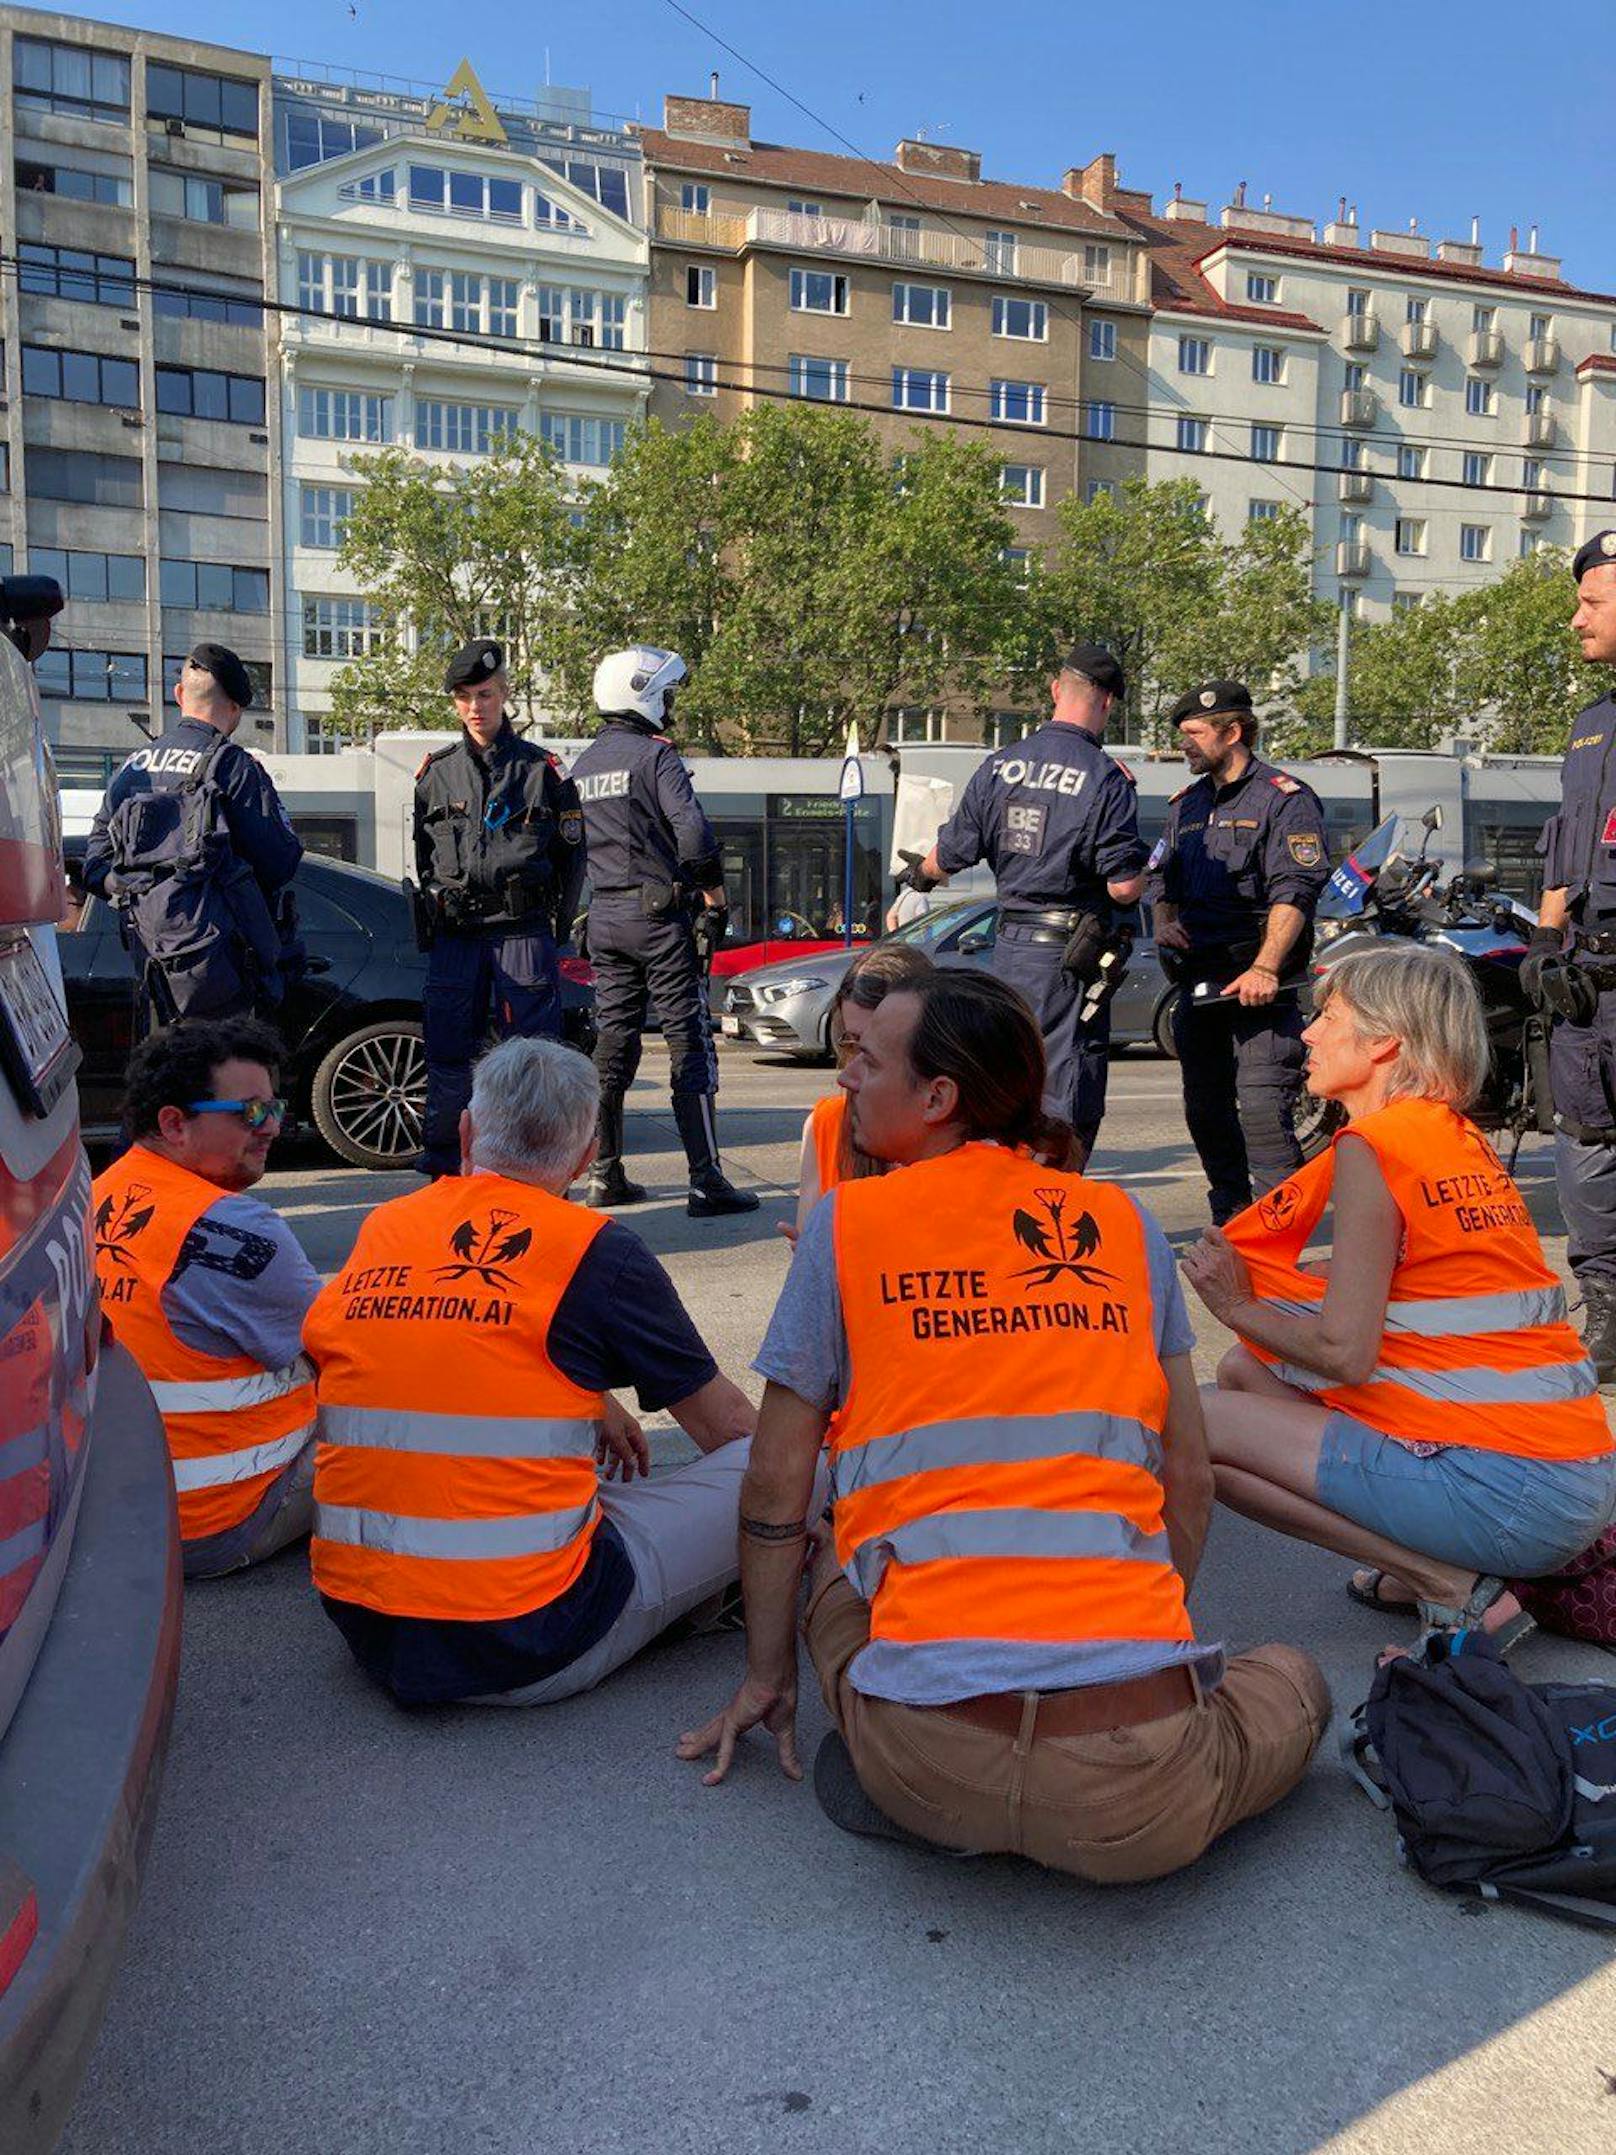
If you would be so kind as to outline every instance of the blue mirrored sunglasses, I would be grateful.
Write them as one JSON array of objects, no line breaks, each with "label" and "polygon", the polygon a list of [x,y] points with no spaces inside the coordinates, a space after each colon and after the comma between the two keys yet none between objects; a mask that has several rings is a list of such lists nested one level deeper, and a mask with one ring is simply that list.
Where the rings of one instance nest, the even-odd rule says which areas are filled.
[{"label": "blue mirrored sunglasses", "polygon": [[281,1098],[209,1100],[190,1103],[185,1110],[188,1114],[231,1114],[239,1116],[248,1132],[257,1132],[272,1122],[284,1123],[288,1112],[288,1103]]}]

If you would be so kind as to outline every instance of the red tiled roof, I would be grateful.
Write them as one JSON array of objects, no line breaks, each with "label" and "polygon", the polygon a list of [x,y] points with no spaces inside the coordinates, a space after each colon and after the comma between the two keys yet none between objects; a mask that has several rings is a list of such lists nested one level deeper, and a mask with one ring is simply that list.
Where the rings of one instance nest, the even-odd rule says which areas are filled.
[{"label": "red tiled roof", "polygon": [[1211,251],[1211,243],[1222,236],[1204,223],[1166,219],[1129,209],[1122,218],[1150,248],[1152,306],[1159,312],[1217,318],[1278,328],[1322,333],[1321,325],[1304,314],[1271,307],[1247,305],[1226,300],[1216,291],[1199,266],[1201,257]]},{"label": "red tiled roof", "polygon": [[1327,261],[1388,274],[1416,276],[1469,285],[1477,284],[1534,295],[1610,301],[1613,296],[1578,288],[1563,279],[1530,276],[1504,270],[1364,248],[1349,248],[1246,229],[1191,227],[1209,235],[1202,251],[1203,258],[1224,247]]},{"label": "red tiled roof", "polygon": [[1594,353],[1588,355],[1578,363],[1575,371],[1579,375],[1590,372],[1616,373],[1616,353]]},{"label": "red tiled roof", "polygon": [[693,140],[650,127],[636,128],[648,166],[727,177],[755,184],[785,187],[819,196],[838,196],[862,206],[873,198],[901,207],[921,206],[956,215],[999,219],[1028,233],[1042,227],[1122,240],[1132,236],[1121,219],[1060,191],[992,180],[962,181],[902,170],[896,164],[794,148],[754,140],[745,146]]}]

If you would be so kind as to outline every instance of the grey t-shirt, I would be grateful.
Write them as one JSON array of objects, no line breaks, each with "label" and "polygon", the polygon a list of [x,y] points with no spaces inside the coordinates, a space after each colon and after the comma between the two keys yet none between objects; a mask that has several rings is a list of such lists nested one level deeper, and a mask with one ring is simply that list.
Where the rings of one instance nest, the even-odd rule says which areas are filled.
[{"label": "grey t-shirt", "polygon": [[248,1355],[269,1371],[287,1368],[300,1357],[302,1324],[322,1282],[287,1224],[264,1202],[246,1193],[227,1193],[210,1206],[187,1235],[162,1296],[164,1315],[183,1344],[197,1351],[221,1357]]},{"label": "grey t-shirt", "polygon": [[[1221,1675],[1222,1650],[1199,1643],[1144,1641],[1068,1643],[948,1641],[933,1645],[895,1646],[877,1641],[862,1649],[849,1668],[849,1680],[862,1692],[911,1704],[937,1704],[980,1694],[1028,1689],[1050,1690],[1121,1681],[1178,1662],[1196,1663],[1208,1688]],[[818,1203],[805,1224],[784,1286],[753,1369],[829,1413],[842,1404],[850,1381],[850,1359],[836,1273],[833,1192]],[[1171,1248],[1160,1226],[1132,1199],[1142,1223],[1149,1271],[1154,1349],[1161,1359],[1190,1352],[1195,1342]]]}]

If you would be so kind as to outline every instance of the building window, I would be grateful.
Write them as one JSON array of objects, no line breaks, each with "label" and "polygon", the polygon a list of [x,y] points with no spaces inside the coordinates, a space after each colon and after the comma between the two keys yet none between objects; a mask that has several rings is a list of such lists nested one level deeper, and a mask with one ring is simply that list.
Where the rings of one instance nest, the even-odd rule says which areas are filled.
[{"label": "building window", "polygon": [[300,251],[298,255],[298,306],[317,314],[334,314],[348,319],[392,320],[392,264],[383,261],[353,256]]},{"label": "building window", "polygon": [[1544,466],[1542,460],[1534,457],[1523,459],[1523,487],[1528,492],[1540,491],[1544,483]]},{"label": "building window", "polygon": [[791,198],[788,201],[788,214],[793,215],[819,218],[822,214],[822,204],[815,200]]},{"label": "building window", "polygon": [[1208,423],[1205,419],[1180,414],[1176,422],[1176,448],[1187,453],[1204,453],[1207,443]]},{"label": "building window", "polygon": [[1410,518],[1397,518],[1395,528],[1395,550],[1399,556],[1423,556],[1427,549],[1427,524],[1424,519]]},{"label": "building window", "polygon": [[55,579],[66,598],[91,602],[143,602],[147,593],[144,556],[46,548],[29,544],[29,573]]},{"label": "building window", "polygon": [[1103,479],[1091,479],[1085,483],[1084,494],[1084,503],[1090,505],[1102,497],[1114,498],[1115,488],[1111,481]]},{"label": "building window", "polygon": [[[34,447],[28,455],[28,486],[30,494],[41,498],[91,505],[140,508],[143,502],[143,477],[140,459],[103,455],[95,452]],[[0,480],[8,483],[9,461],[0,456]]]},{"label": "building window", "polygon": [[817,401],[848,402],[848,364],[846,360],[793,354],[790,359],[789,383],[792,395]]},{"label": "building window", "polygon": [[849,312],[849,280],[844,274],[793,266],[789,273],[789,305],[793,311],[807,311],[844,316]]},{"label": "building window", "polygon": [[1518,542],[1518,553],[1521,558],[1526,558],[1536,553],[1542,548],[1544,541],[1542,534],[1528,527],[1521,530]]},{"label": "building window", "polygon": [[1463,484],[1474,487],[1486,487],[1492,484],[1493,460],[1491,454],[1480,452],[1465,452],[1462,461]]},{"label": "building window", "polygon": [[20,36],[13,41],[13,72],[17,105],[72,117],[128,125],[130,116],[130,61],[127,56]]},{"label": "building window", "polygon": [[1430,401],[1430,378],[1418,369],[1403,367],[1399,374],[1399,404],[1406,408],[1428,408]]},{"label": "building window", "polygon": [[1351,472],[1365,469],[1365,444],[1361,439],[1350,435],[1343,435],[1340,444],[1340,468]]},{"label": "building window", "polygon": [[1273,520],[1279,516],[1281,505],[1277,500],[1269,498],[1253,498],[1248,501],[1248,522],[1259,522]]},{"label": "building window", "polygon": [[1285,377],[1285,354],[1282,348],[1262,346],[1255,346],[1252,351],[1252,377],[1254,382],[1265,385],[1282,385]]},{"label": "building window", "polygon": [[897,281],[893,286],[893,319],[896,323],[945,330],[951,327],[951,293],[948,287]]},{"label": "building window", "polygon": [[512,278],[490,277],[484,280],[484,299],[485,317],[483,326],[487,335],[499,337],[516,337],[518,326],[519,282]]},{"label": "building window", "polygon": [[269,578],[267,569],[236,567],[223,564],[164,558],[160,564],[160,602],[165,608],[246,613],[269,612]]},{"label": "building window", "polygon": [[1116,325],[1111,321],[1091,319],[1088,326],[1088,356],[1091,361],[1102,362],[1113,362],[1116,357]]},{"label": "building window", "polygon": [[1111,280],[1111,248],[1106,244],[1089,243],[1084,246],[1084,282],[1089,285],[1109,286]]},{"label": "building window", "polygon": [[447,272],[416,267],[413,274],[412,319],[417,326],[440,328],[446,327],[447,287]]},{"label": "building window", "polygon": [[1253,461],[1264,462],[1275,462],[1280,461],[1281,429],[1275,425],[1254,424],[1251,429],[1250,454]]},{"label": "building window", "polygon": [[990,416],[992,420],[1037,425],[1045,424],[1046,389],[1043,385],[1019,381],[996,379],[990,383]]},{"label": "building window", "polygon": [[626,422],[549,412],[540,414],[540,436],[565,462],[590,467],[605,467],[622,450],[626,436]]},{"label": "building window", "polygon": [[1363,519],[1358,512],[1348,512],[1343,514],[1340,520],[1340,537],[1343,543],[1354,545],[1362,539]]},{"label": "building window", "polygon": [[1471,416],[1492,416],[1495,410],[1495,393],[1493,384],[1483,377],[1469,376],[1466,381],[1465,400],[1466,413]]},{"label": "building window", "polygon": [[522,187],[519,181],[412,163],[408,168],[410,209],[428,213],[517,224],[523,222]]},{"label": "building window", "polygon": [[944,372],[895,366],[891,371],[891,393],[893,409],[938,413],[946,413],[949,408],[950,377]]},{"label": "building window", "polygon": [[1420,481],[1426,477],[1427,465],[1427,452],[1424,447],[1403,443],[1398,447],[1398,476],[1400,480]]},{"label": "building window", "polygon": [[109,206],[130,207],[133,203],[132,176],[89,171],[72,165],[39,163],[19,159],[14,167],[17,192],[54,194],[63,198]]},{"label": "building window", "polygon": [[687,394],[701,396],[715,396],[717,389],[716,369],[717,363],[716,355],[687,354],[685,358],[685,373],[684,386]]},{"label": "building window", "polygon": [[338,389],[304,387],[299,390],[299,434],[305,438],[384,444],[392,440],[392,397]]},{"label": "building window", "polygon": [[1028,508],[1042,508],[1044,500],[1044,469],[1037,466],[1007,463],[1000,467],[1000,485],[1002,497],[1007,504]]},{"label": "building window", "polygon": [[353,514],[356,492],[353,488],[312,485],[304,482],[300,490],[300,544],[309,549],[334,550],[341,546],[346,521]]},{"label": "building window", "polygon": [[1016,573],[1017,581],[1025,587],[1031,572],[1032,554],[1030,548],[1011,546],[999,549],[999,561]]},{"label": "building window", "polygon": [[265,424],[265,384],[261,378],[204,370],[160,365],[155,369],[157,410],[162,413],[257,426]]},{"label": "building window", "polygon": [[18,286],[22,292],[124,308],[135,306],[134,261],[124,257],[95,254],[46,245],[23,242],[18,245]]},{"label": "building window", "polygon": [[686,268],[686,305],[692,307],[706,309],[716,308],[716,271],[712,266],[691,265]]},{"label": "building window", "polygon": [[1178,340],[1178,369],[1182,374],[1201,376],[1209,375],[1211,371],[1211,342],[1207,338],[1190,335],[1181,335]]},{"label": "building window", "polygon": [[1525,393],[1525,408],[1528,416],[1538,416],[1546,414],[1549,410],[1549,393],[1546,387],[1540,384],[1528,384]]},{"label": "building window", "polygon": [[303,603],[303,656],[318,659],[348,659],[365,656],[382,642],[382,620],[370,603],[361,599],[333,598],[306,598]]},{"label": "building window", "polygon": [[1485,304],[1474,304],[1472,308],[1472,332],[1479,335],[1491,333],[1496,327],[1496,307]]},{"label": "building window", "polygon": [[140,366],[133,360],[24,344],[21,349],[23,393],[64,401],[111,406],[122,409],[140,408]]},{"label": "building window", "polygon": [[256,186],[201,177],[154,165],[149,172],[150,207],[154,215],[169,216],[200,223],[255,231],[259,229],[259,196]]},{"label": "building window", "polygon": [[293,111],[286,115],[286,158],[288,169],[298,171],[379,143],[383,138],[381,130],[358,123],[316,114]]},{"label": "building window", "polygon": [[158,506],[161,511],[184,511],[194,515],[239,519],[267,523],[269,515],[269,483],[266,473],[207,466],[181,464],[160,459],[158,467]]},{"label": "building window", "polygon": [[573,187],[624,221],[629,221],[628,189],[628,172],[625,166],[570,158],[543,158],[539,161],[568,180]]},{"label": "building window", "polygon": [[1368,288],[1349,288],[1346,297],[1346,312],[1349,318],[1363,318],[1370,314],[1372,307],[1372,295]]},{"label": "building window", "polygon": [[1484,563],[1490,559],[1490,527],[1463,523],[1460,528],[1460,558],[1467,563]]},{"label": "building window", "polygon": [[1368,368],[1363,362],[1347,362],[1344,369],[1344,387],[1347,392],[1355,394],[1362,392],[1368,388]]},{"label": "building window", "polygon": [[1551,338],[1553,332],[1553,316],[1542,313],[1533,313],[1529,319],[1529,338],[1536,340]]},{"label": "building window", "polygon": [[342,199],[395,207],[397,195],[397,176],[394,168],[386,167],[367,173],[343,184],[338,191]]},{"label": "building window", "polygon": [[515,435],[520,426],[520,410],[513,408],[493,407],[435,399],[418,399],[415,408],[415,444],[418,449],[438,450],[461,455],[487,455],[501,442]]},{"label": "building window", "polygon": [[[166,317],[195,319],[259,329],[263,326],[264,313],[260,288],[245,280],[236,280],[214,275],[206,291],[167,283],[152,289],[151,300],[154,313]],[[236,298],[228,295],[236,290],[243,296]]]},{"label": "building window", "polygon": [[186,126],[257,138],[259,131],[259,88],[254,82],[183,69],[148,60],[146,71],[146,105],[149,118],[180,121]]},{"label": "building window", "polygon": [[680,207],[687,213],[703,216],[709,215],[711,210],[711,190],[708,184],[686,181],[681,184]]},{"label": "building window", "polygon": [[1011,276],[1016,274],[1017,234],[1001,230],[990,230],[985,234],[983,267],[988,273]]},{"label": "building window", "polygon": [[40,697],[141,704],[147,702],[147,662],[145,654],[87,649],[71,649],[53,644],[40,658],[33,670]]},{"label": "building window", "polygon": [[1084,432],[1087,438],[1099,441],[1111,441],[1115,439],[1116,407],[1112,402],[1090,401],[1084,404]]},{"label": "building window", "polygon": [[1408,324],[1422,324],[1427,320],[1428,302],[1426,297],[1410,295],[1405,300],[1405,319]]},{"label": "building window", "polygon": [[1422,593],[1408,591],[1398,591],[1393,594],[1391,604],[1394,613],[1403,614],[1418,610],[1422,600]]},{"label": "building window", "polygon": [[1246,278],[1246,299],[1249,304],[1271,305],[1278,303],[1280,286],[1279,278],[1272,273],[1248,271]]},{"label": "building window", "polygon": [[1045,302],[995,294],[992,305],[992,333],[996,336],[1021,340],[1042,341],[1047,340],[1047,306]]}]

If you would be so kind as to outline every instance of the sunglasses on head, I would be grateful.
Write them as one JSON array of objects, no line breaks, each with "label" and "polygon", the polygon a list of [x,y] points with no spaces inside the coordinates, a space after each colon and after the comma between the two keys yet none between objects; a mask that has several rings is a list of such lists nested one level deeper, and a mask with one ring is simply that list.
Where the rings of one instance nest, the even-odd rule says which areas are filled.
[{"label": "sunglasses on head", "polygon": [[256,1133],[271,1123],[283,1123],[288,1113],[288,1102],[279,1098],[208,1100],[190,1103],[184,1111],[189,1114],[230,1114],[238,1116],[248,1131]]}]

